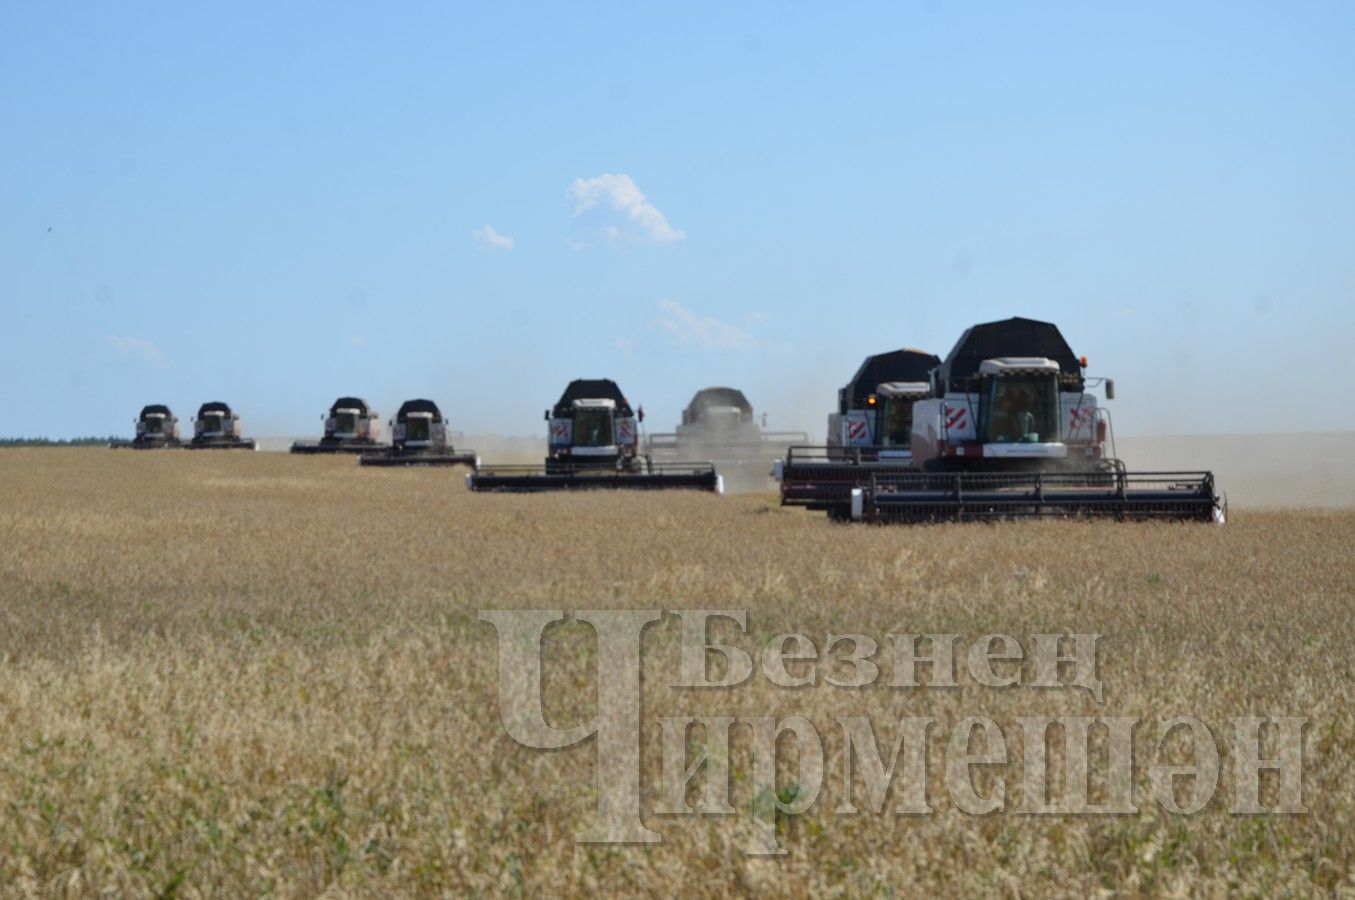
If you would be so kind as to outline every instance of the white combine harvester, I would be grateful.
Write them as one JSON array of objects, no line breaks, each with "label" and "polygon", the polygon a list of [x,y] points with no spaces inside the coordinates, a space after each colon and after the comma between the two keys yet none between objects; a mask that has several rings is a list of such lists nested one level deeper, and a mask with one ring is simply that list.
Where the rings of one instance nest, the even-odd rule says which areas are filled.
[{"label": "white combine harvester", "polygon": [[135,437],[131,440],[113,440],[109,446],[116,449],[158,449],[181,448],[183,444],[180,438],[178,419],[165,404],[151,404],[143,407],[134,423]]},{"label": "white combine harvester", "polygon": [[296,454],[360,453],[385,448],[379,439],[380,427],[379,414],[360,398],[351,396],[337,398],[323,418],[325,432],[319,441],[296,441],[289,451]]},{"label": "white combine harvester", "polygon": [[1114,398],[1113,381],[1085,377],[1086,357],[1076,357],[1054,324],[1019,318],[971,326],[929,378],[932,397],[912,404],[911,459],[920,472],[868,472],[851,491],[850,514],[853,519],[896,521],[1048,517],[1094,517],[1223,521],[1226,502],[1216,491],[1212,472],[1129,472],[1114,453],[1109,414],[1089,388],[1101,386],[1106,399]]},{"label": "white combine harvester", "polygon": [[257,443],[254,439],[241,437],[240,417],[225,402],[211,401],[201,405],[194,420],[194,436],[186,446],[190,449],[231,449],[258,450]]},{"label": "white combine harvester", "polygon": [[640,451],[643,409],[633,408],[612,379],[577,379],[569,383],[554,407],[546,410],[548,454],[543,465],[488,465],[467,477],[467,487],[474,491],[526,492],[584,489],[613,489],[644,490],[684,488],[722,492],[724,483],[711,462],[656,463]]},{"label": "white combine harvester", "polygon": [[465,465],[473,469],[478,467],[480,457],[473,451],[456,449],[449,440],[446,421],[437,405],[429,399],[411,399],[402,404],[391,424],[392,442],[391,446],[360,453],[359,464],[365,466],[444,466]]}]

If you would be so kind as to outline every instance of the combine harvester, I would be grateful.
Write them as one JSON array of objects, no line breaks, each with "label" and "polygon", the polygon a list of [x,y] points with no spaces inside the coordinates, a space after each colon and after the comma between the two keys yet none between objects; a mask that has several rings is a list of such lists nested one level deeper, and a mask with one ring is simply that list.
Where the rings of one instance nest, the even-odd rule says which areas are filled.
[{"label": "combine harvester", "polygon": [[463,465],[478,468],[479,458],[473,451],[458,451],[449,443],[445,420],[435,402],[425,399],[412,399],[402,404],[392,422],[392,445],[363,453],[358,457],[362,466],[440,466]]},{"label": "combine harvester", "polygon": [[1109,414],[1087,389],[1102,383],[1106,400],[1115,397],[1112,380],[1085,378],[1086,357],[1076,357],[1054,324],[1019,318],[971,326],[931,376],[932,397],[914,404],[911,449],[921,472],[874,472],[850,494],[850,518],[876,522],[1058,517],[1224,521],[1227,500],[1219,496],[1211,472],[1128,472],[1114,454]]},{"label": "combine harvester", "polygon": [[331,406],[327,415],[322,416],[324,423],[324,435],[319,441],[296,441],[290,448],[290,453],[305,454],[360,453],[381,449],[386,446],[379,442],[379,414],[370,408],[364,400],[356,397],[340,397]]},{"label": "combine harvester", "polygon": [[254,439],[241,437],[239,416],[232,411],[228,404],[218,401],[212,401],[201,405],[194,420],[194,436],[186,446],[190,449],[231,449],[258,450],[257,443]]},{"label": "combine harvester", "polygon": [[643,418],[643,410],[634,411],[614,381],[607,379],[578,379],[569,384],[554,407],[544,412],[548,427],[548,454],[543,465],[489,465],[467,476],[467,487],[475,491],[502,491],[523,492],[577,489],[653,489],[686,488],[723,492],[723,482],[712,463],[677,462],[658,464],[639,452],[639,425]]},{"label": "combine harvester", "polygon": [[781,487],[781,504],[825,510],[834,518],[847,518],[853,490],[875,476],[916,471],[911,448],[914,403],[931,396],[929,372],[941,363],[936,355],[913,349],[902,349],[867,357],[853,377],[839,392],[838,411],[828,416],[827,447],[796,446],[789,448],[784,459],[777,462],[773,472]]},{"label": "combine harvester", "polygon": [[115,449],[156,449],[183,448],[177,418],[167,406],[162,404],[153,404],[143,407],[134,423],[136,436],[131,440],[114,440],[108,446]]},{"label": "combine harvester", "polygon": [[682,420],[673,433],[657,433],[646,436],[646,453],[651,460],[663,462],[698,459],[712,461],[727,481],[732,477],[751,486],[763,486],[775,460],[786,455],[790,446],[808,444],[808,436],[803,432],[770,432],[765,430],[766,418],[765,412],[759,422],[750,403],[742,391],[728,387],[708,387],[697,392],[682,413]]}]

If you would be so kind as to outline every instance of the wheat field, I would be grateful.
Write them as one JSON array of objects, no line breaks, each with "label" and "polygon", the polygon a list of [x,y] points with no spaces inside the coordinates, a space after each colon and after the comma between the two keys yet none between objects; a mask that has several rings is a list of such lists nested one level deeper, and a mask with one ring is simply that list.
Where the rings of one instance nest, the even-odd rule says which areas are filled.
[{"label": "wheat field", "polygon": [[[1352,714],[1355,510],[1233,510],[1228,526],[1030,522],[885,528],[832,525],[821,515],[779,508],[770,493],[723,497],[695,493],[504,496],[468,494],[460,470],[361,470],[351,458],[296,458],[281,454],[32,449],[0,452],[0,892],[9,895],[587,895],[901,896],[928,892],[998,896],[1355,894],[1355,718]],[[747,609],[748,634],[731,638],[754,653],[775,634],[890,633],[1100,633],[1104,704],[1080,690],[997,690],[963,680],[957,689],[779,688],[763,678],[722,693],[673,689],[677,629],[662,622],[645,636],[641,779],[647,797],[661,781],[659,715],[804,716],[830,736],[837,716],[932,715],[942,738],[964,716],[984,714],[1004,725],[1030,715],[1197,717],[1224,732],[1234,716],[1305,716],[1303,814],[1233,815],[1227,745],[1218,796],[1196,815],[1175,815],[1148,801],[1132,815],[1058,816],[962,813],[947,794],[940,762],[929,768],[930,816],[840,815],[841,753],[829,748],[822,798],[776,825],[786,855],[767,859],[744,854],[753,797],[742,739],[729,752],[734,816],[644,816],[662,843],[612,846],[575,842],[595,817],[594,742],[548,753],[515,744],[498,719],[496,631],[476,616],[481,608]],[[589,629],[569,624],[547,632],[545,711],[561,727],[590,718],[596,704],[595,651]],[[1007,795],[1019,797],[1021,747],[1014,746]],[[1152,728],[1135,731],[1134,750],[1151,759]]]}]

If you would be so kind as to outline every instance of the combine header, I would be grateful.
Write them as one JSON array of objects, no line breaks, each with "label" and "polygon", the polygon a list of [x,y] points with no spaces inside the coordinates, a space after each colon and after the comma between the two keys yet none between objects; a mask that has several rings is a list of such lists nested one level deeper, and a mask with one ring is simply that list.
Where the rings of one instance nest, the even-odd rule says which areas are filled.
[{"label": "combine header", "polygon": [[914,403],[931,395],[929,372],[941,362],[935,355],[914,349],[903,349],[867,357],[849,383],[839,390],[838,411],[828,416],[828,444],[822,447],[792,446],[773,471],[781,486],[781,504],[828,510],[836,518],[847,517],[852,491],[874,476],[916,471],[911,448]]},{"label": "combine header", "polygon": [[1224,522],[1226,504],[1218,496],[1211,472],[1169,472],[1129,473],[1117,467],[1104,472],[1044,471],[1018,472],[918,472],[873,478],[867,484],[852,490],[851,518],[876,522],[964,521],[1007,518],[1062,518],[1167,519]]},{"label": "combine header", "polygon": [[194,419],[194,436],[186,446],[190,449],[233,449],[258,450],[255,439],[241,438],[239,416],[232,411],[228,404],[218,401],[203,403]]},{"label": "combine header", "polygon": [[324,423],[324,436],[318,441],[297,441],[290,447],[290,452],[300,454],[360,453],[385,448],[378,440],[379,430],[379,415],[362,399],[355,397],[340,397],[331,406],[327,415],[322,416]]},{"label": "combine header", "polygon": [[764,484],[775,460],[785,455],[790,446],[807,444],[808,436],[803,432],[770,432],[765,430],[766,418],[765,412],[759,421],[754,415],[753,408],[742,391],[727,387],[708,387],[697,392],[683,412],[681,422],[673,433],[655,433],[647,436],[646,449],[650,459],[658,461],[701,459],[713,461],[726,479],[736,474],[742,482]]},{"label": "combine header", "polygon": [[544,413],[548,426],[548,454],[543,465],[493,465],[467,476],[467,486],[474,491],[508,491],[521,492],[574,489],[655,489],[684,488],[722,491],[724,485],[713,464],[681,462],[658,464],[639,452],[639,425],[643,418],[643,409],[634,411],[614,381],[607,379],[578,379],[569,384],[555,406]]},{"label": "combine header", "polygon": [[165,404],[152,404],[143,407],[134,423],[136,436],[131,440],[118,440],[111,442],[109,446],[116,449],[145,449],[182,448],[177,418]]},{"label": "combine header", "polygon": [[364,452],[359,457],[360,464],[366,466],[437,466],[466,465],[474,468],[478,467],[478,456],[472,451],[458,451],[449,443],[445,421],[435,402],[425,399],[413,399],[402,404],[392,422],[392,446]]},{"label": "combine header", "polygon": [[1173,519],[1223,522],[1226,505],[1210,472],[1130,472],[1114,457],[1109,415],[1087,388],[1102,383],[1106,400],[1115,397],[1112,380],[1085,378],[1086,357],[1076,357],[1054,324],[1019,318],[977,325],[966,331],[944,361],[930,373],[931,396],[913,406],[911,451],[921,472],[872,472],[850,492],[850,517],[872,521],[915,521],[1050,517],[1102,517],[1120,519]]}]

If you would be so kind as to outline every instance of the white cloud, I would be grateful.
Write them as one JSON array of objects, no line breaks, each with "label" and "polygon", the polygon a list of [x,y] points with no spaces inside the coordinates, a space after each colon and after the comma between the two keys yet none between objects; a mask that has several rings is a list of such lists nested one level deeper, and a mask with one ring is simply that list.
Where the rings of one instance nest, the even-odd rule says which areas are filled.
[{"label": "white cloud", "polygon": [[167,367],[163,352],[150,340],[138,337],[109,335],[108,340],[117,350],[122,359],[138,360],[159,368]]},{"label": "white cloud", "polygon": [[487,224],[473,230],[472,234],[481,249],[499,251],[506,253],[512,250],[515,246],[515,238],[500,233],[490,225]]},{"label": "white cloud", "polygon": [[749,345],[750,337],[743,329],[710,316],[699,316],[676,301],[664,299],[658,304],[662,314],[656,325],[675,341],[683,346],[695,346],[705,350],[726,349],[738,349]]},{"label": "white cloud", "polygon": [[574,203],[574,216],[596,209],[605,204],[607,212],[616,219],[604,222],[601,228],[603,235],[612,240],[627,238],[658,243],[670,243],[685,240],[685,232],[672,226],[662,212],[649,202],[630,176],[625,174],[603,174],[593,178],[579,178],[572,183],[569,193]]}]

